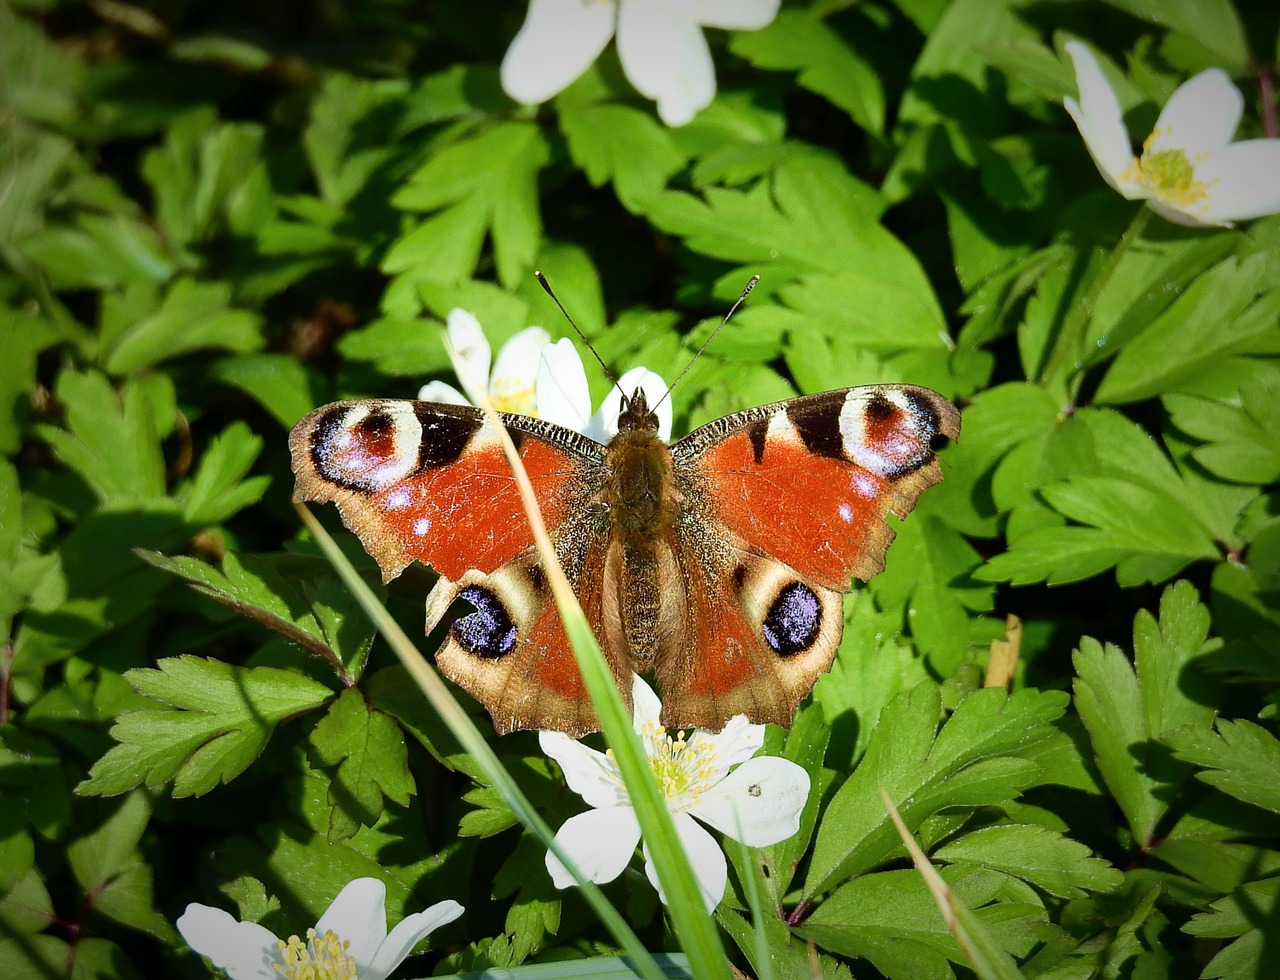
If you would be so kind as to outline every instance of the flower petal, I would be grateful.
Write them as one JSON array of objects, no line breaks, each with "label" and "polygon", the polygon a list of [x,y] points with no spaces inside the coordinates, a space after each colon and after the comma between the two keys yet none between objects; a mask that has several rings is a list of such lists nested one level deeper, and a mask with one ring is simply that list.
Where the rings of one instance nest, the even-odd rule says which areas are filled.
[{"label": "flower petal", "polygon": [[661,376],[643,367],[636,367],[625,373],[605,397],[600,408],[588,424],[585,434],[599,443],[607,443],[617,434],[622,394],[625,390],[629,398],[637,388],[643,389],[650,407],[657,405],[656,413],[659,425],[658,434],[665,442],[670,440],[673,415],[671,399],[666,397],[669,389]]},{"label": "flower petal", "polygon": [[[673,822],[692,867],[705,903],[707,912],[711,913],[723,897],[727,881],[727,866],[724,854],[716,840],[686,813],[673,813]],[[666,904],[667,899],[660,884],[646,846],[645,851],[645,870],[650,881],[657,890],[662,901]]]},{"label": "flower petal", "polygon": [[538,104],[557,94],[585,71],[601,53],[613,34],[616,4],[611,2],[584,2],[580,0],[531,0],[525,21],[506,53],[501,66],[501,85],[508,95],[524,104]]},{"label": "flower petal", "polygon": [[591,416],[589,387],[582,360],[571,340],[565,338],[542,349],[535,386],[537,409],[540,418],[579,432],[584,432]]},{"label": "flower petal", "polygon": [[1091,51],[1080,42],[1070,41],[1064,47],[1073,60],[1080,100],[1065,98],[1064,105],[1076,123],[1088,150],[1102,176],[1116,190],[1131,199],[1146,196],[1146,192],[1137,181],[1121,177],[1134,159],[1119,103]]},{"label": "flower petal", "polygon": [[764,755],[746,762],[718,784],[703,793],[700,800],[688,809],[691,814],[732,838],[752,847],[766,846],[789,838],[798,831],[801,816],[810,788],[810,777],[802,767],[788,760]]},{"label": "flower petal", "polygon": [[651,687],[637,674],[633,674],[632,702],[633,726],[638,733],[647,725],[660,726],[661,716],[661,703],[658,697]]},{"label": "flower petal", "polygon": [[1194,165],[1198,155],[1220,149],[1230,142],[1239,124],[1243,110],[1243,97],[1224,71],[1209,69],[1198,74],[1178,87],[1160,113],[1148,149],[1153,152],[1181,148]]},{"label": "flower petal", "polygon": [[460,904],[450,899],[436,904],[423,911],[407,916],[396,925],[378,949],[371,963],[360,971],[358,980],[384,980],[401,963],[416,944],[434,930],[458,918],[465,911]]},{"label": "flower petal", "polygon": [[607,808],[629,805],[629,800],[615,764],[609,757],[560,732],[542,731],[539,735],[539,744],[543,752],[559,764],[569,787],[592,807]]},{"label": "flower petal", "polygon": [[541,352],[551,341],[547,331],[539,326],[530,326],[516,333],[501,348],[494,364],[490,381],[490,393],[497,399],[501,397],[500,388],[523,389],[532,390],[538,373]]},{"label": "flower petal", "polygon": [[727,773],[734,766],[749,760],[762,747],[766,726],[762,724],[752,724],[744,714],[732,717],[720,733],[716,734],[701,730],[695,731],[689,740],[691,750],[709,744],[715,768],[721,774]]},{"label": "flower petal", "polygon": [[372,877],[352,879],[341,891],[320,918],[315,928],[318,936],[330,931],[350,944],[347,951],[362,970],[371,963],[378,949],[387,936],[385,905],[386,889],[382,880]]},{"label": "flower petal", "polygon": [[1196,179],[1208,184],[1208,202],[1202,213],[1205,220],[1216,222],[1240,221],[1280,212],[1280,138],[1241,141],[1214,152],[1195,169]]},{"label": "flower petal", "polygon": [[451,385],[441,381],[433,380],[420,388],[417,396],[419,400],[430,401],[440,403],[458,405],[471,405],[466,396]]},{"label": "flower petal", "polygon": [[447,334],[451,361],[465,393],[473,404],[480,405],[486,400],[491,359],[491,348],[479,322],[473,314],[456,307],[447,316]]},{"label": "flower petal", "polygon": [[674,0],[688,18],[701,25],[734,30],[757,30],[766,26],[774,20],[780,5],[780,0]]},{"label": "flower petal", "polygon": [[[557,843],[589,880],[599,883],[611,882],[625,869],[640,839],[640,829],[634,810],[627,806],[588,810],[572,817],[563,824],[555,837]],[[568,871],[554,854],[548,850],[545,861],[556,888],[567,888],[576,883]]]},{"label": "flower petal", "polygon": [[683,126],[714,99],[716,88],[714,68],[707,44],[700,28],[680,6],[644,2],[623,2],[618,17],[617,42],[619,56],[626,76],[641,94],[657,101],[659,115],[668,126]]},{"label": "flower petal", "polygon": [[233,980],[278,980],[279,975],[272,967],[280,962],[278,955],[278,937],[257,923],[240,921],[222,909],[193,903],[188,906],[175,925],[187,944],[200,955],[207,957]]}]

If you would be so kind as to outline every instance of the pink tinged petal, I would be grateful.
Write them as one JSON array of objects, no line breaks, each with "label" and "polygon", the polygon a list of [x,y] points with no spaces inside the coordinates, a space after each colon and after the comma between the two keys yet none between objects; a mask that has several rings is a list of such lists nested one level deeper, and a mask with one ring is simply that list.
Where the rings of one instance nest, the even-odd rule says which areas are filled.
[{"label": "pink tinged petal", "polygon": [[583,0],[531,0],[525,22],[508,49],[501,66],[501,85],[508,95],[523,104],[536,104],[547,100],[562,90],[583,73],[603,51],[614,31],[616,4],[611,2],[587,2]]},{"label": "pink tinged petal", "polygon": [[658,419],[658,434],[665,442],[670,440],[673,412],[671,399],[666,397],[668,389],[661,376],[642,367],[636,367],[625,373],[605,397],[599,410],[590,420],[585,434],[596,441],[606,443],[618,433],[618,420],[621,410],[621,393],[625,391],[629,399],[638,387],[644,390],[647,402],[652,410],[655,405]]},{"label": "pink tinged petal", "polygon": [[349,944],[347,952],[362,970],[371,963],[376,952],[387,936],[385,906],[386,888],[381,880],[369,876],[351,880],[341,891],[321,917],[315,928],[318,936],[330,931]]},{"label": "pink tinged petal", "polygon": [[384,980],[405,958],[414,946],[434,930],[458,918],[464,911],[460,904],[451,900],[438,903],[421,912],[408,916],[395,926],[376,952],[371,963],[360,971],[358,980]]},{"label": "pink tinged petal", "polygon": [[592,807],[607,808],[629,805],[629,800],[615,764],[609,757],[559,732],[541,731],[539,735],[539,744],[543,752],[559,764],[569,787]]},{"label": "pink tinged petal", "polygon": [[646,97],[657,101],[660,118],[669,126],[683,126],[714,99],[716,89],[714,69],[709,50],[701,29],[679,5],[660,4],[643,0],[629,0],[622,4],[619,14],[617,40],[619,57],[628,80]]},{"label": "pink tinged petal", "polygon": [[571,340],[565,338],[542,349],[536,381],[536,400],[539,417],[578,432],[585,432],[591,415],[589,388],[583,362]]},{"label": "pink tinged petal", "polygon": [[731,30],[757,30],[766,26],[773,21],[779,8],[779,0],[667,0],[669,4],[676,5],[684,11],[684,16],[700,25]]},{"label": "pink tinged petal", "polygon": [[766,846],[792,837],[799,829],[800,817],[809,794],[810,778],[804,769],[791,761],[770,756],[749,760],[715,786],[703,793],[700,800],[687,812],[728,836],[752,847]]},{"label": "pink tinged petal", "polygon": [[1090,50],[1079,42],[1071,41],[1064,47],[1073,60],[1080,100],[1065,98],[1064,105],[1076,124],[1095,164],[1107,183],[1128,198],[1144,197],[1146,193],[1136,181],[1121,177],[1134,159],[1128,133],[1124,126],[1121,108],[1115,94]]},{"label": "pink tinged petal", "polygon": [[1149,151],[1182,149],[1194,165],[1197,155],[1220,149],[1230,142],[1238,126],[1243,110],[1243,97],[1227,75],[1219,69],[1208,69],[1179,86],[1161,112],[1150,142]]},{"label": "pink tinged petal", "polygon": [[472,403],[479,405],[487,398],[488,381],[491,361],[491,349],[479,322],[473,314],[456,307],[447,316],[447,334],[450,358],[463,390]]},{"label": "pink tinged petal", "polygon": [[718,735],[698,730],[690,740],[700,745],[708,742],[714,747],[715,765],[722,772],[727,773],[730,768],[751,758],[762,747],[766,726],[762,724],[751,724],[745,715],[735,715]]},{"label": "pink tinged petal", "polygon": [[471,405],[466,396],[451,385],[437,380],[433,380],[420,388],[417,399],[440,403],[458,405]]},{"label": "pink tinged petal", "polygon": [[[585,876],[593,882],[602,883],[614,880],[626,867],[640,839],[640,828],[634,812],[629,806],[590,810],[572,817],[563,824],[555,837],[555,841]],[[544,861],[555,886],[562,889],[574,885],[575,881],[566,868],[549,850]]]},{"label": "pink tinged petal", "polygon": [[278,964],[278,937],[262,926],[251,922],[241,922],[224,910],[199,904],[190,904],[176,923],[179,932],[194,951],[205,957],[234,980],[278,980],[279,974],[272,969],[273,964]]},{"label": "pink tinged petal", "polygon": [[1204,220],[1220,223],[1245,220],[1280,212],[1280,139],[1257,139],[1232,144],[1211,154],[1195,171],[1196,179],[1208,185],[1208,198],[1203,214]]},{"label": "pink tinged petal", "polygon": [[538,373],[541,352],[550,342],[550,337],[546,330],[537,326],[531,326],[516,333],[500,350],[494,365],[490,384],[492,390],[501,385],[508,385],[513,387],[532,388]]},{"label": "pink tinged petal", "polygon": [[[686,813],[675,813],[673,817],[673,822],[693,870],[708,913],[712,912],[723,897],[727,881],[727,866],[724,854],[716,840]],[[667,905],[667,899],[657,877],[656,870],[645,847],[645,868],[647,876],[658,892],[663,903]]]}]

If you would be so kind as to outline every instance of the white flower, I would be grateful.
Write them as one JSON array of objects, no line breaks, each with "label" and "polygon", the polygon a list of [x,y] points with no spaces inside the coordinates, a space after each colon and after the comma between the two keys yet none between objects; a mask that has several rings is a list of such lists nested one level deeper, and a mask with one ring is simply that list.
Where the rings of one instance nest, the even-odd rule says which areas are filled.
[{"label": "white flower", "polygon": [[464,910],[456,901],[445,901],[403,919],[388,936],[386,928],[384,883],[375,878],[356,878],[345,886],[304,940],[294,934],[285,942],[257,923],[239,921],[222,909],[191,903],[177,922],[177,928],[190,947],[213,962],[233,980],[321,980],[325,978],[354,978],[358,980],[384,980],[405,958],[412,948],[431,931],[458,918]]},{"label": "white flower", "polygon": [[643,367],[634,368],[625,373],[605,397],[599,410],[592,416],[589,390],[585,370],[580,356],[571,340],[564,339],[543,349],[536,380],[537,405],[540,417],[582,433],[599,443],[607,443],[617,432],[623,391],[630,397],[638,387],[643,390],[650,408],[656,407],[660,438],[669,442],[672,426],[672,400],[666,396],[667,387],[661,376]]},{"label": "white flower", "polygon": [[1090,50],[1081,43],[1073,41],[1064,46],[1074,63],[1080,102],[1068,97],[1063,103],[1075,121],[1093,159],[1106,181],[1127,199],[1145,199],[1149,207],[1168,220],[1185,225],[1224,225],[1280,211],[1280,139],[1260,139],[1231,143],[1243,111],[1243,97],[1225,73],[1217,69],[1205,70],[1178,87],[1160,114],[1155,128],[1143,143],[1142,156],[1134,157],[1117,98]]},{"label": "white flower", "polygon": [[[752,758],[762,745],[765,726],[748,723],[745,715],[734,716],[718,735],[696,729],[686,740],[684,733],[673,739],[660,724],[661,703],[653,692],[637,675],[633,688],[634,724],[664,794],[677,831],[695,873],[708,912],[714,909],[724,895],[727,879],[727,863],[718,843],[694,818],[747,845],[760,848],[796,834],[811,782],[800,765],[777,757]],[[542,750],[561,765],[567,784],[593,808],[566,821],[554,839],[589,879],[598,883],[613,881],[627,866],[641,837],[637,819],[614,759],[560,733],[544,731],[538,735]],[[546,865],[556,887],[565,888],[575,883],[561,862],[548,851]],[[647,875],[665,901],[646,847],[645,866]]]},{"label": "white flower", "polygon": [[564,89],[592,64],[616,32],[619,58],[627,78],[646,98],[657,100],[659,116],[670,126],[683,126],[714,99],[716,88],[714,69],[702,26],[756,31],[770,23],[778,12],[779,0],[531,0],[526,19],[503,60],[501,71],[502,88],[512,97],[525,104],[541,103]]},{"label": "white flower", "polygon": [[468,311],[456,307],[447,316],[447,333],[452,363],[466,395],[445,382],[433,381],[422,387],[418,399],[453,404],[477,404],[487,398],[497,410],[529,415],[536,414],[535,383],[542,351],[550,342],[550,335],[542,327],[532,326],[518,332],[502,347],[490,375],[491,347],[477,318]]}]

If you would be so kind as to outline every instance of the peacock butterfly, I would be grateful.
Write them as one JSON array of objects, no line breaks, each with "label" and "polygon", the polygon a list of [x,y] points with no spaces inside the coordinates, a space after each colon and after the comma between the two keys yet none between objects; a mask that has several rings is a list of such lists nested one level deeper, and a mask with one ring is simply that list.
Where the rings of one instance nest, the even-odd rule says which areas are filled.
[{"label": "peacock butterfly", "polygon": [[[502,414],[534,488],[557,553],[625,698],[629,699],[632,673],[656,673],[666,727],[719,729],[735,714],[784,725],[836,654],[843,627],[841,594],[881,571],[893,533],[886,515],[907,516],[921,492],[942,478],[933,450],[942,437],[957,438],[960,413],[931,389],[879,384],[803,396],[721,417],[668,446],[642,388],[623,398],[617,434],[605,445],[536,417]],[[466,406],[381,399],[337,402],[314,410],[293,429],[289,441],[298,499],[333,503],[390,580],[416,559],[431,566],[441,576],[426,600],[428,633],[458,597],[474,608],[454,622],[436,658],[441,671],[485,705],[498,732],[547,728],[581,736],[599,726],[542,570],[497,432],[480,410]]]}]

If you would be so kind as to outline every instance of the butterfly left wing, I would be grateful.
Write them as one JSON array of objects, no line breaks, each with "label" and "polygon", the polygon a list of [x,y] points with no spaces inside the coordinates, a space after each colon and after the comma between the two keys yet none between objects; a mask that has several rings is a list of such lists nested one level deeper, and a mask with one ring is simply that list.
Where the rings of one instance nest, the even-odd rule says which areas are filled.
[{"label": "butterfly left wing", "polygon": [[[290,435],[297,499],[337,503],[345,524],[356,533],[389,580],[415,559],[431,566],[441,575],[427,600],[428,633],[458,597],[474,607],[455,621],[436,657],[439,669],[485,705],[499,734],[519,728],[550,728],[580,734],[598,729],[598,723],[534,551],[532,533],[496,430],[476,408],[417,401],[372,400],[336,402],[318,409],[299,422]],[[601,445],[575,432],[529,416],[501,415],[525,466],[553,541],[590,622],[600,631],[604,600],[600,570],[607,542],[607,526],[592,503],[604,478]],[[613,645],[604,651],[625,698],[629,697],[631,666],[624,647]]]},{"label": "butterfly left wing", "polygon": [[959,436],[959,413],[949,401],[928,389],[903,385],[883,385],[824,392],[737,413],[705,425],[671,447],[676,479],[688,513],[679,589],[685,609],[683,634],[665,637],[655,664],[668,727],[718,727],[739,711],[756,721],[789,724],[795,705],[833,660],[843,631],[841,594],[849,590],[851,576],[866,580],[881,571],[893,533],[887,516],[906,517],[921,492],[942,479],[934,451],[939,440]]},{"label": "butterfly left wing", "polygon": [[[417,559],[447,578],[456,579],[472,568],[489,573],[532,548],[532,534],[497,433],[478,408],[435,403],[378,399],[336,402],[314,410],[294,427],[289,438],[298,500],[336,503],[345,522],[378,562],[387,581]],[[528,416],[502,415],[528,473],[548,527],[561,526],[595,491],[592,481],[599,470],[601,446],[578,433]]]}]

